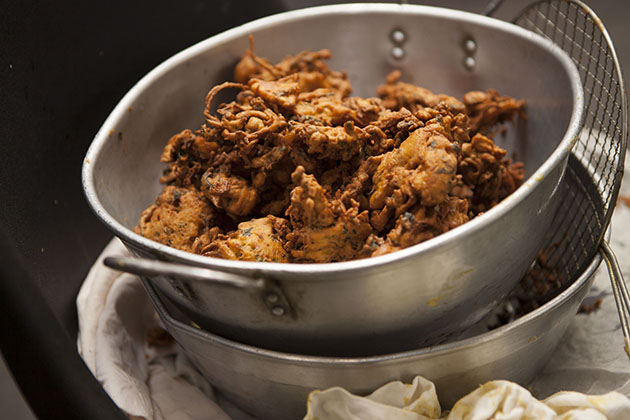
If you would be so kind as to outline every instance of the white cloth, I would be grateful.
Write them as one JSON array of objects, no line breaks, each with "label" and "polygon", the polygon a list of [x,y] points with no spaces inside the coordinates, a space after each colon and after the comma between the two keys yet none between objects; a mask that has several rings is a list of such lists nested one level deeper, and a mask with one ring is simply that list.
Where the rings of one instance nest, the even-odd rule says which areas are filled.
[{"label": "white cloth", "polygon": [[619,393],[614,392],[599,396],[591,396],[575,392],[560,392],[543,401],[538,400],[526,389],[512,382],[501,380],[488,382],[458,401],[445,417],[441,417],[440,407],[433,384],[425,379],[417,376],[411,385],[394,382],[385,385],[366,397],[355,396],[340,388],[333,388],[323,391],[315,391],[310,394],[308,401],[308,411],[304,420],[437,420],[614,420],[630,419],[630,399]]},{"label": "white cloth", "polygon": [[[177,343],[159,347],[147,345],[146,334],[160,323],[137,277],[110,270],[101,264],[104,256],[127,254],[126,248],[115,238],[104,250],[86,278],[77,298],[79,325],[78,349],[89,368],[118,406],[128,414],[152,420],[230,419],[226,411],[234,417],[247,418],[242,412],[214,395],[212,388],[191,364]],[[560,392],[540,402],[518,385],[503,381],[495,381],[481,387],[459,401],[449,415],[448,420],[481,420],[489,418],[508,420],[557,418],[563,420],[600,419],[630,419],[628,400],[621,394],[630,395],[630,365],[623,349],[624,345],[614,300],[611,295],[608,275],[604,267],[600,267],[590,295],[606,295],[600,310],[588,315],[576,316],[549,363],[529,387],[534,395],[543,398],[559,390],[568,390],[605,396],[589,396],[572,392]],[[419,420],[439,418],[439,406],[433,384],[418,377],[412,384],[391,383],[365,398],[354,396],[339,388],[313,393],[309,399],[307,419],[316,417],[320,420],[343,419],[369,420],[378,418]],[[624,277],[630,280],[630,207],[619,203],[613,216],[611,246],[617,255]],[[630,174],[626,172],[621,194],[630,197]]]},{"label": "white cloth", "polygon": [[149,299],[137,277],[113,271],[103,266],[102,261],[106,255],[123,255],[129,253],[116,238],[107,246],[90,271],[77,297],[79,324],[78,349],[87,365],[112,399],[127,414],[151,420],[200,420],[205,419],[230,420],[226,413],[217,405],[212,388],[193,366],[176,343],[158,347],[148,345],[146,338],[148,332],[160,324]]},{"label": "white cloth", "polygon": [[341,388],[337,387],[322,391],[315,391],[310,394],[308,400],[306,420],[379,420],[383,419],[402,420],[431,420],[439,418],[441,411],[434,384],[418,375],[411,384],[404,384],[397,381],[386,384],[369,395],[365,397],[356,396]]}]

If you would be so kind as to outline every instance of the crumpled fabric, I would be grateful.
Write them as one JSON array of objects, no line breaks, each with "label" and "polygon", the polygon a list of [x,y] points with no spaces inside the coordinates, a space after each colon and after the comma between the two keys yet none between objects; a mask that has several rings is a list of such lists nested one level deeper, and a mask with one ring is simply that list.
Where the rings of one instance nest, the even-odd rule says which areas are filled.
[{"label": "crumpled fabric", "polygon": [[398,381],[389,383],[378,389],[366,397],[360,397],[352,394],[342,388],[336,387],[321,391],[315,391],[310,394],[308,399],[306,420],[375,420],[388,419],[411,420],[429,420],[439,418],[441,410],[434,384],[418,375],[411,384],[404,384]]},{"label": "crumpled fabric", "polygon": [[105,267],[102,262],[106,255],[119,255],[129,253],[116,238],[104,250],[91,269],[83,284],[76,301],[79,321],[78,350],[88,367],[115,403],[128,415],[149,420],[200,420],[204,419],[227,420],[231,418],[218,406],[212,387],[191,363],[179,346],[173,342],[158,346],[147,343],[147,333],[161,324],[144,289],[136,276],[120,273]]},{"label": "crumpled fabric", "polygon": [[630,399],[617,392],[594,396],[573,392],[559,392],[542,401],[537,400],[528,390],[512,382],[503,380],[491,381],[481,386],[458,401],[450,411],[442,415],[434,384],[418,375],[410,385],[395,381],[385,385],[366,397],[357,396],[337,387],[322,391],[314,391],[309,395],[306,420],[474,420],[617,420],[630,419]]}]

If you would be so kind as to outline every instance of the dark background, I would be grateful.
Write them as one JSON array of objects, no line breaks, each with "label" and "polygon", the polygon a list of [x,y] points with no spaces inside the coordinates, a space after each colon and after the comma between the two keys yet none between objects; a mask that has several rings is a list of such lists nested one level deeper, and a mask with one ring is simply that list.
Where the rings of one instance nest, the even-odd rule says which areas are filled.
[{"label": "dark background", "polygon": [[[0,2],[0,300],[1,351],[31,406],[40,418],[55,418],[63,412],[67,418],[122,418],[93,379],[76,354],[76,312],[74,301],[82,280],[94,260],[111,236],[98,222],[84,202],[80,181],[82,158],[98,128],[125,92],[148,71],[178,51],[221,31],[256,18],[284,10],[339,2],[295,1],[282,0],[261,2],[180,0],[176,1],[41,2],[5,1]],[[624,68],[630,67],[630,39],[627,29],[630,5],[627,1],[598,0],[588,2],[608,28]],[[0,368],[0,405],[4,418],[33,418],[6,372]],[[481,12],[486,4],[486,0],[409,2]],[[495,16],[509,20],[529,2],[519,0],[506,0]]]}]

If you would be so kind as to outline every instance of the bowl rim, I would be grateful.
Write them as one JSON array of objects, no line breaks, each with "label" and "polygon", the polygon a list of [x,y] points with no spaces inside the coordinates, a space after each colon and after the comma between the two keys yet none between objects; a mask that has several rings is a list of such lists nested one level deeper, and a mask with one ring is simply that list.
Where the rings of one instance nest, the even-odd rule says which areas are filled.
[{"label": "bowl rim", "polygon": [[[303,274],[349,273],[387,265],[410,259],[450,244],[460,235],[470,235],[484,229],[496,219],[500,218],[525,199],[534,188],[559,165],[563,164],[580,134],[584,117],[584,97],[582,83],[577,69],[570,58],[554,43],[530,31],[510,23],[473,13],[436,7],[404,4],[364,3],[353,3],[337,5],[321,6],[285,12],[261,18],[228,30],[199,42],[177,53],[160,64],[148,73],[130,89],[116,106],[97,133],[84,158],[81,172],[84,195],[96,216],[117,236],[126,243],[160,257],[192,265],[253,275],[263,272],[270,275],[279,274],[296,274],[294,280],[299,281]],[[125,226],[108,213],[99,199],[94,182],[94,171],[101,152],[110,139],[109,132],[126,113],[136,97],[162,75],[193,57],[226,42],[275,25],[299,19],[349,14],[377,14],[416,15],[462,21],[479,24],[526,39],[556,57],[565,70],[572,88],[573,109],[567,130],[556,148],[537,170],[514,192],[490,210],[458,227],[426,241],[389,254],[357,260],[325,263],[283,263],[228,260],[199,255],[176,249],[141,236]]]}]

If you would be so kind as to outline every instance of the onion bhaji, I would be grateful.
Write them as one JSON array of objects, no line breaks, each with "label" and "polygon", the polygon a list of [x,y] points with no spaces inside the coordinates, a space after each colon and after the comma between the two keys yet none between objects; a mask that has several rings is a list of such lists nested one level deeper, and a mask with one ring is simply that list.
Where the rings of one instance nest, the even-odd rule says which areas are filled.
[{"label": "onion bhaji", "polygon": [[[205,124],[196,131],[187,129],[169,139],[160,160],[168,165],[160,181],[166,186],[153,204],[143,212],[135,231],[150,239],[183,250],[212,257],[253,261],[309,263],[335,262],[382,255],[417,244],[458,226],[491,208],[514,191],[524,180],[523,164],[507,159],[507,152],[495,144],[491,138],[506,121],[525,117],[525,102],[500,95],[494,90],[468,92],[462,100],[401,81],[401,73],[394,70],[377,90],[378,98],[354,98],[346,73],[331,70],[325,62],[331,55],[329,50],[299,52],[275,64],[254,54],[251,37],[250,46],[234,69],[234,81],[214,86],[206,96]],[[224,89],[236,90],[235,100],[212,106],[215,96]]]}]

